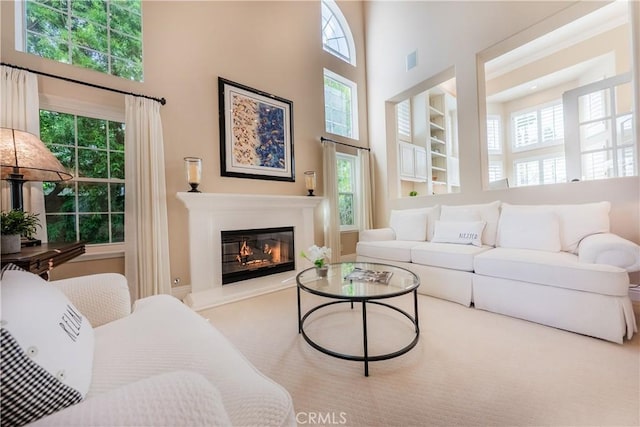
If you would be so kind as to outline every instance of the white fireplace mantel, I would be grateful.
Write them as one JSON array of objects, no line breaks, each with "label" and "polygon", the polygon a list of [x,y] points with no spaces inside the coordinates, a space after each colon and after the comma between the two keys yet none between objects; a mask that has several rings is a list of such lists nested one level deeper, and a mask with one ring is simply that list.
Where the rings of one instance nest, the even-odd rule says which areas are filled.
[{"label": "white fireplace mantel", "polygon": [[296,259],[296,270],[253,279],[222,286],[221,251],[221,231],[262,228],[294,227],[294,245],[297,252],[314,244],[314,211],[323,199],[319,197],[298,196],[179,192],[177,196],[185,205],[189,212],[189,243],[191,286],[191,292],[184,301],[193,308],[197,310],[290,287],[295,285],[295,274],[311,265],[300,258]]}]

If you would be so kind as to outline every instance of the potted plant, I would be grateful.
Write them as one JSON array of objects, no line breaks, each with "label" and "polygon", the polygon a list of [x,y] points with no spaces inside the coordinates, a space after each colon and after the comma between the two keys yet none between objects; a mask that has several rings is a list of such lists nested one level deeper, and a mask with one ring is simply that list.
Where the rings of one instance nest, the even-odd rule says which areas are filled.
[{"label": "potted plant", "polygon": [[325,266],[326,261],[331,257],[331,249],[324,246],[319,248],[317,245],[312,245],[308,250],[308,255],[303,251],[301,252],[301,256],[312,262],[315,266],[317,272],[319,276],[324,277],[327,275],[328,267]]},{"label": "potted plant", "polygon": [[41,224],[37,214],[26,212],[19,210],[12,210],[10,211],[1,211],[0,216],[1,254],[20,252],[21,244],[21,236],[32,238]]}]

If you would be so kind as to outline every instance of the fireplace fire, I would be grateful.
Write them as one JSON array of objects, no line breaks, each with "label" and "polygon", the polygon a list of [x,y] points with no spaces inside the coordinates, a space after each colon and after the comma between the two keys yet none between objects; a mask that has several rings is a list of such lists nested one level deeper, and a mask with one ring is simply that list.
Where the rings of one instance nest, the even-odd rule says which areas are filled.
[{"label": "fireplace fire", "polygon": [[286,271],[295,270],[294,232],[293,227],[279,227],[279,228],[221,231],[222,259],[222,285]]}]

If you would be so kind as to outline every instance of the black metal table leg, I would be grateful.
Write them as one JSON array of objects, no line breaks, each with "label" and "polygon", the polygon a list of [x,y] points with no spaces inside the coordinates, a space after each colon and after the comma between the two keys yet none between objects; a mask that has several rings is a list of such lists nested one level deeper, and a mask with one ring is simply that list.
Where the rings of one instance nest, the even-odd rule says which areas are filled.
[{"label": "black metal table leg", "polygon": [[418,309],[417,289],[413,291],[414,295],[414,320],[416,329],[416,333],[419,333],[419,328]]},{"label": "black metal table leg", "polygon": [[299,334],[301,333],[302,329],[302,325],[301,306],[300,292],[300,288],[301,287],[297,286],[297,295],[298,315],[298,330]]},{"label": "black metal table leg", "polygon": [[364,368],[365,376],[369,377],[369,368],[368,364],[369,360],[368,353],[368,347],[367,326],[366,305],[366,301],[362,301],[363,325],[363,332],[364,354]]}]

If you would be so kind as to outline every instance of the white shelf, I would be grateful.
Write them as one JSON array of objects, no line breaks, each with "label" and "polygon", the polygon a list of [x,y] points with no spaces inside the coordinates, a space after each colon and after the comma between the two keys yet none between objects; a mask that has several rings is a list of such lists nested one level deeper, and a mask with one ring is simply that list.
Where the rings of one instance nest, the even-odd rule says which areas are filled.
[{"label": "white shelf", "polygon": [[434,171],[445,172],[446,172],[446,169],[444,168],[434,166],[433,165],[431,169]]},{"label": "white shelf", "polygon": [[433,151],[431,151],[431,155],[437,157],[446,158],[447,156],[445,154]]}]

